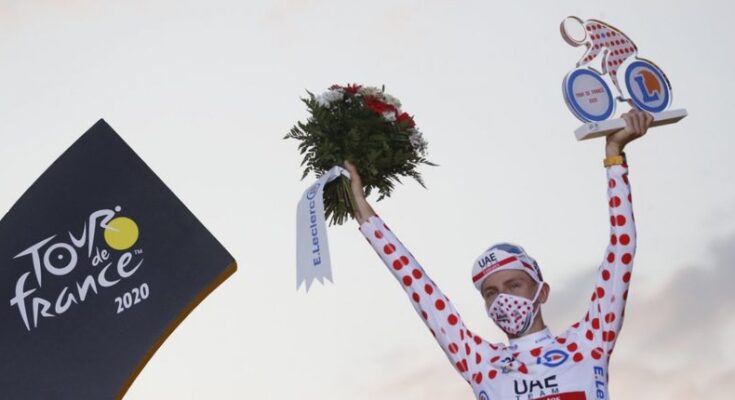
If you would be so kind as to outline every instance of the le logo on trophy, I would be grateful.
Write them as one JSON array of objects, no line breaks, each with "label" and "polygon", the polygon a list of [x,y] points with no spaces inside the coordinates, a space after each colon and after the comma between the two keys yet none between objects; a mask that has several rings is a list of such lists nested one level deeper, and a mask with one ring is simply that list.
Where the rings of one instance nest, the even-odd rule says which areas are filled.
[{"label": "le logo on trophy", "polygon": [[[638,57],[638,48],[626,35],[616,28],[604,22],[592,19],[583,22],[579,17],[571,16],[563,20],[560,27],[563,40],[575,47],[585,45],[587,49],[572,71],[565,76],[562,87],[565,100],[571,112],[585,123],[574,131],[577,139],[582,140],[605,136],[625,127],[625,121],[621,118],[613,118],[618,100],[631,103],[634,107],[652,114],[654,121],[651,126],[657,126],[675,123],[687,116],[686,109],[668,110],[672,101],[672,91],[670,83],[663,71],[654,62]],[[591,66],[591,63],[601,57],[601,72]]]}]

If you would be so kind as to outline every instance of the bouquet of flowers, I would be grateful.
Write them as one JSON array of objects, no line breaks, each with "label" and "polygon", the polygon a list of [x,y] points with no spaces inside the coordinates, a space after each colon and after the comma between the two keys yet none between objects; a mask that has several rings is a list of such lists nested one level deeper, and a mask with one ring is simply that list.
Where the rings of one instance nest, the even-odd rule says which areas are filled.
[{"label": "bouquet of flowers", "polygon": [[[412,116],[401,110],[401,102],[396,98],[384,92],[384,88],[368,87],[357,85],[334,85],[327,91],[317,96],[307,91],[309,98],[302,99],[311,115],[306,123],[298,122],[284,138],[300,140],[299,149],[304,156],[301,166],[306,166],[302,179],[312,171],[319,177],[335,165],[342,165],[344,160],[350,160],[360,172],[367,196],[376,188],[380,195],[379,200],[389,196],[400,177],[412,177],[425,187],[417,168],[421,164],[436,165],[425,159],[427,144],[416,127]],[[326,218],[330,218],[330,224],[341,224],[353,215],[354,206],[349,181],[343,176],[324,187],[324,206]]]}]

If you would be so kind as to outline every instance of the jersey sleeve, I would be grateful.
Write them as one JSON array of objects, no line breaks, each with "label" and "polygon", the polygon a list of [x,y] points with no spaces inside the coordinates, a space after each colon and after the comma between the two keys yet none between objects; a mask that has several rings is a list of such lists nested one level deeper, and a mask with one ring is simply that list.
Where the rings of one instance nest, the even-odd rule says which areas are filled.
[{"label": "jersey sleeve", "polygon": [[486,365],[493,345],[468,331],[458,312],[447,298],[427,275],[422,267],[379,217],[374,216],[360,226],[360,230],[407,294],[414,309],[424,322],[456,369],[470,384],[482,382],[483,374],[479,366]]},{"label": "jersey sleeve", "polygon": [[573,327],[579,329],[582,335],[594,346],[593,355],[596,358],[612,352],[623,322],[625,305],[627,298],[636,246],[636,235],[627,165],[615,165],[607,168],[608,188],[607,194],[609,206],[610,238],[602,263],[599,268],[588,311],[584,319]]}]

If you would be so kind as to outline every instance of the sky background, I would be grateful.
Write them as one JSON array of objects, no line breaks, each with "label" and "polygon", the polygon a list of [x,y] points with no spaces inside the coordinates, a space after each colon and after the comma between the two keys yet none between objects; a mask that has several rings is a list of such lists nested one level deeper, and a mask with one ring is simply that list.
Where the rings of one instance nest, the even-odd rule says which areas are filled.
[{"label": "sky background", "polygon": [[470,281],[471,263],[488,245],[502,240],[520,243],[538,260],[553,291],[543,315],[555,333],[582,317],[609,236],[602,140],[576,142],[573,132],[580,124],[564,106],[560,82],[585,50],[565,44],[557,26],[566,15],[600,19],[618,27],[638,45],[639,55],[658,63],[674,84],[674,108],[686,108],[691,115],[677,125],[657,128],[628,149],[639,243],[625,325],[611,364],[611,397],[618,399],[666,399],[719,398],[735,390],[735,347],[727,342],[735,332],[735,188],[731,177],[734,142],[731,129],[735,34],[730,26],[733,7],[728,1],[568,1],[564,2],[426,1],[228,1],[222,0],[36,1],[0,0],[0,215],[4,214],[30,185],[70,145],[100,118],[106,119],[238,260],[240,269],[193,312],[158,351],[129,390],[126,399],[467,399],[473,396],[412,309],[408,299],[352,223],[329,229],[335,285],[316,286],[307,294],[295,290],[295,205],[313,176],[302,182],[296,142],[281,140],[295,122],[308,116],[299,98],[337,83],[385,84],[387,92],[399,97],[429,141],[429,158],[441,166],[421,168],[428,190],[409,180],[391,198],[373,205],[460,311],[469,328],[492,341],[505,339],[484,313],[483,303]]}]

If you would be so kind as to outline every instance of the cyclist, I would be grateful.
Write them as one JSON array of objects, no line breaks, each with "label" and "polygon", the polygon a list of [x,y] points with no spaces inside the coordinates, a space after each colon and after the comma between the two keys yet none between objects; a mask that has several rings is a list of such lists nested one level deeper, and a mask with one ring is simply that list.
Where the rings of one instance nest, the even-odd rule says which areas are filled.
[{"label": "cyclist", "polygon": [[[577,67],[588,65],[602,52],[603,58],[601,62],[602,74],[609,74],[619,93],[622,93],[618,80],[617,72],[619,68],[628,58],[633,57],[637,54],[637,47],[626,35],[616,28],[609,25],[601,21],[592,19],[583,22],[582,20],[576,17],[568,17],[561,25],[561,31],[563,39],[572,46],[577,46],[586,45],[587,50],[577,63]],[[567,20],[571,20],[580,24],[585,34],[584,40],[575,40],[572,36],[567,33],[565,25]]]},{"label": "cyclist", "polygon": [[533,399],[560,400],[608,399],[608,370],[609,360],[622,324],[636,242],[636,238],[628,178],[628,170],[623,149],[628,143],[644,135],[653,119],[651,115],[637,110],[622,115],[627,127],[607,136],[605,164],[607,171],[609,207],[611,230],[609,243],[598,272],[589,307],[584,317],[561,334],[555,335],[544,325],[540,306],[548,300],[549,286],[544,281],[537,263],[520,246],[504,243],[490,247],[478,257],[472,268],[472,282],[483,296],[489,317],[508,335],[509,343],[489,343],[468,329],[457,311],[411,254],[376,214],[365,198],[358,170],[347,160],[345,166],[352,176],[351,186],[356,202],[355,216],[360,225],[360,230],[407,293],[414,307],[456,369],[471,386],[476,398],[483,400]]}]

